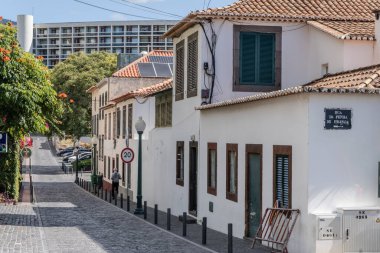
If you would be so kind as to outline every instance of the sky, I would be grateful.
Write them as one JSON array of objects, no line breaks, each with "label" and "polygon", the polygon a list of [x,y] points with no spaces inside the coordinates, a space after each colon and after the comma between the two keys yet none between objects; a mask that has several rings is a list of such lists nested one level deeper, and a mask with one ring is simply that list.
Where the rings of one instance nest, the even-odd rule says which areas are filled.
[{"label": "sky", "polygon": [[[0,16],[6,19],[16,21],[19,14],[29,14],[34,16],[34,23],[76,22],[85,21],[113,21],[136,20],[153,19],[178,20],[187,15],[190,11],[204,9],[209,3],[209,7],[221,7],[232,3],[236,0],[143,0],[0,0]],[[101,7],[112,11],[97,8],[93,6]],[[152,9],[143,8],[144,5]],[[159,10],[160,12],[154,11]]]}]

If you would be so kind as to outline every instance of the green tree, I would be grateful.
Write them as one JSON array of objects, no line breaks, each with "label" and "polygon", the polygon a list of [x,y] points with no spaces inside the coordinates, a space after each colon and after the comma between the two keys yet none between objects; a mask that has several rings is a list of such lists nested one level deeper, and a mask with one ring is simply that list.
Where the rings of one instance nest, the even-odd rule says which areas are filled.
[{"label": "green tree", "polygon": [[63,115],[63,120],[62,129],[65,133],[73,136],[76,138],[87,135],[91,132],[91,94],[87,94],[86,90],[104,78],[110,76],[116,69],[116,55],[104,52],[97,52],[90,54],[78,53],[70,55],[66,60],[56,65],[52,71],[52,81],[54,84],[57,92],[61,94],[63,99],[69,101],[66,109]]},{"label": "green tree", "polygon": [[0,24],[0,122],[0,131],[8,133],[8,152],[0,155],[0,185],[5,186],[13,198],[18,199],[20,176],[19,172],[20,164],[19,156],[20,146],[20,140],[26,135],[32,132],[36,132],[47,134],[58,129],[59,119],[63,111],[62,103],[57,97],[57,95],[49,79],[51,74],[48,69],[43,65],[41,57],[35,58],[32,54],[24,52],[20,47],[16,39],[16,29],[13,28],[11,22],[6,25]]}]

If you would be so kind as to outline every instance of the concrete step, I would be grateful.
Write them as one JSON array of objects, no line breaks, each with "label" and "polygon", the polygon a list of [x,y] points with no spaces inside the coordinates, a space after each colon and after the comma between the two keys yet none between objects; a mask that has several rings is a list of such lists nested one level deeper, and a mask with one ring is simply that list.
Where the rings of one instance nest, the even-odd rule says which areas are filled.
[{"label": "concrete step", "polygon": [[[197,220],[194,218],[190,216],[187,216],[187,219],[186,224],[197,224]],[[182,222],[183,220],[183,215],[180,215],[179,217],[179,221]]]}]

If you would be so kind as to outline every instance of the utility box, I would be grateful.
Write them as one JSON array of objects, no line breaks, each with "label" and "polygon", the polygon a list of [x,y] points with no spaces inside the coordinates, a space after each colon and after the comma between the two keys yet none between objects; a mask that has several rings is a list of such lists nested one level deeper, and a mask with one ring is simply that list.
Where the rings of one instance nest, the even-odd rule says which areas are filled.
[{"label": "utility box", "polygon": [[380,252],[380,207],[375,207],[373,208],[344,208],[338,209],[338,212],[342,214],[343,225],[342,229],[343,253],[349,253]]},{"label": "utility box", "polygon": [[318,215],[317,218],[318,240],[337,240],[341,239],[341,228],[342,230],[341,223],[341,216],[332,214],[333,215]]}]

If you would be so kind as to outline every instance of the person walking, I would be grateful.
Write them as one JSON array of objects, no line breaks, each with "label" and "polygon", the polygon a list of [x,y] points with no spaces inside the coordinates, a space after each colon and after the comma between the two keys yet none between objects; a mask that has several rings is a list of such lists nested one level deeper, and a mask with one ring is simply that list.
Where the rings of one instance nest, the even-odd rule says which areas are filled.
[{"label": "person walking", "polygon": [[114,193],[116,188],[116,194],[118,194],[119,186],[119,181],[121,178],[120,174],[119,173],[115,167],[113,170],[112,178],[111,176],[112,184],[112,196],[113,200],[115,197]]}]

